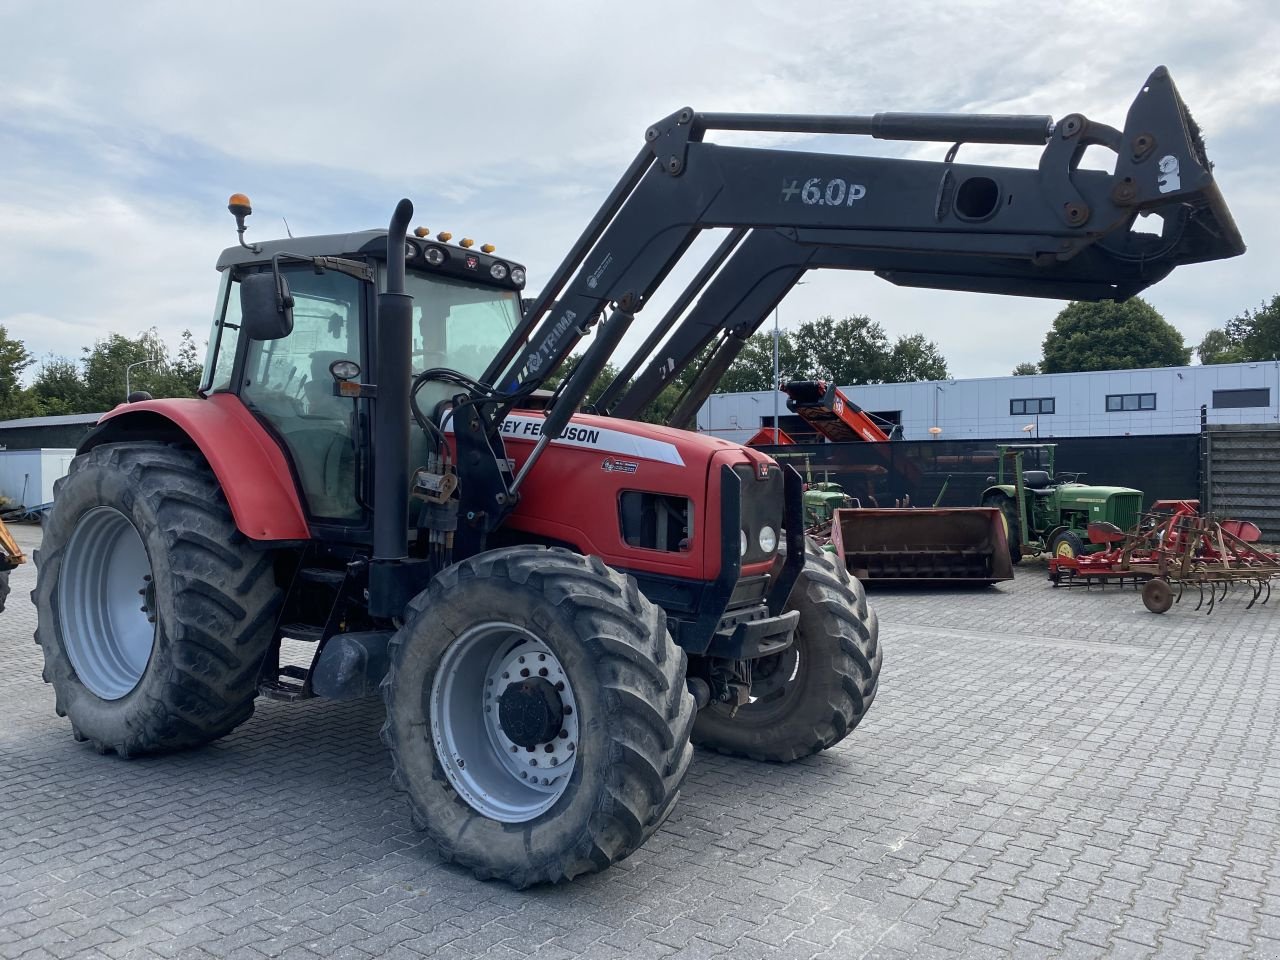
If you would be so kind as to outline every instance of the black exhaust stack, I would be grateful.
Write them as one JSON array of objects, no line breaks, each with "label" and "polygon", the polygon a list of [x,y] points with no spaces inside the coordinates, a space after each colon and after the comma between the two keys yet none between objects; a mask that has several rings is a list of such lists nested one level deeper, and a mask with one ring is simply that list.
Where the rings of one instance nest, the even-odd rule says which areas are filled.
[{"label": "black exhaust stack", "polygon": [[373,552],[369,580],[369,612],[373,617],[400,617],[413,590],[414,577],[405,567],[408,556],[409,415],[411,337],[413,297],[405,292],[405,259],[406,235],[413,212],[412,202],[403,198],[397,205],[388,229],[386,290],[379,294],[374,348],[376,393],[373,423]]}]

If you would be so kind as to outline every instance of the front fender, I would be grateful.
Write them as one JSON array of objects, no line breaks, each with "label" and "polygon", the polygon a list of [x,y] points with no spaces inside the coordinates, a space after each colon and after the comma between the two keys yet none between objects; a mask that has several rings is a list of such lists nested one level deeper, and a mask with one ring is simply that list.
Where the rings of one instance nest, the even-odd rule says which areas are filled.
[{"label": "front fender", "polygon": [[209,464],[225,494],[238,529],[252,541],[293,541],[310,539],[310,533],[290,465],[280,447],[235,395],[217,393],[206,399],[162,399],[123,404],[106,413],[76,452],[83,453],[102,443],[188,440],[196,446]]}]

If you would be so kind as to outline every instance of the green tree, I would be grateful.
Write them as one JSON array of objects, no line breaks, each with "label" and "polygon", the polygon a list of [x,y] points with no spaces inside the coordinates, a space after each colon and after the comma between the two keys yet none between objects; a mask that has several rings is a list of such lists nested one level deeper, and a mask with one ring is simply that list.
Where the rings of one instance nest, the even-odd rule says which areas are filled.
[{"label": "green tree", "polygon": [[47,415],[59,415],[86,412],[96,412],[87,408],[85,397],[86,388],[78,366],[74,361],[64,357],[51,356],[42,361],[31,388],[31,392],[38,402],[43,413]]},{"label": "green tree", "polygon": [[1221,329],[1211,329],[1204,337],[1194,350],[1202,364],[1216,364],[1236,362],[1241,362],[1247,358],[1241,345],[1233,342],[1225,330]]},{"label": "green tree", "polygon": [[823,379],[845,385],[884,382],[889,372],[889,362],[893,349],[881,325],[864,316],[854,315],[838,321],[828,315],[800,324],[794,335],[799,369],[793,371],[793,375],[807,379]]},{"label": "green tree", "polygon": [[88,408],[81,412],[105,411],[125,400],[126,372],[130,365],[155,360],[132,368],[128,375],[129,390],[146,391],[157,397],[187,397],[195,395],[200,376],[197,349],[189,331],[185,331],[176,359],[171,359],[169,348],[153,327],[132,338],[114,332],[83,349],[83,372],[84,392],[81,403]]},{"label": "green tree", "polygon": [[1011,374],[1016,376],[1037,375],[1040,371],[1038,364],[1028,362],[1023,362],[1016,365]]},{"label": "green tree", "polygon": [[1182,335],[1142,298],[1135,297],[1126,301],[1072,302],[1058,314],[1044,341],[1041,372],[1052,373],[1174,366],[1188,364],[1191,351],[1184,344]]},{"label": "green tree", "polygon": [[1208,364],[1268,360],[1280,358],[1280,295],[1275,295],[1269,303],[1262,303],[1257,310],[1247,310],[1228,321],[1225,328],[1210,330],[1195,349],[1202,363]]},{"label": "green tree", "polygon": [[[755,333],[747,339],[742,349],[718,384],[715,392],[724,393],[770,390],[774,388],[773,331]],[[779,370],[781,379],[801,377],[799,352],[793,335],[788,331],[779,331]]]},{"label": "green tree", "polygon": [[893,346],[884,369],[883,383],[900,383],[927,380],[942,380],[948,377],[947,363],[935,343],[926,340],[923,334],[917,333],[912,335],[899,337]]},{"label": "green tree", "polygon": [[[584,405],[591,405],[597,402],[604,390],[617,378],[618,370],[610,363],[606,363],[602,370],[593,381],[584,400]],[[571,354],[546,382],[545,388],[553,390],[576,369],[582,358],[583,354]]]},{"label": "green tree", "polygon": [[21,376],[33,361],[33,357],[23,342],[10,337],[5,327],[0,324],[0,419],[12,419],[36,415],[40,412],[38,403],[22,385]]}]

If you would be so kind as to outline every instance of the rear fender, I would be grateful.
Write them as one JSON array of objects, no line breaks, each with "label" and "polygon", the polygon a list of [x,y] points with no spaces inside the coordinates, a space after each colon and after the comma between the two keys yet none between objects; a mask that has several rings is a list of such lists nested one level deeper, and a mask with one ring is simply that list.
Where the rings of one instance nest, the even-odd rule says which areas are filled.
[{"label": "rear fender", "polygon": [[1011,501],[1016,500],[1016,493],[1014,487],[1010,485],[994,485],[986,488],[982,493],[981,500],[986,500],[988,496],[996,494],[1002,494]]},{"label": "rear fender", "polygon": [[216,394],[206,399],[164,399],[122,404],[106,414],[77,450],[81,454],[103,443],[151,441],[188,441],[196,446],[209,464],[225,494],[238,529],[251,540],[267,542],[307,540],[311,537],[290,465],[279,445],[236,397],[229,394]]}]

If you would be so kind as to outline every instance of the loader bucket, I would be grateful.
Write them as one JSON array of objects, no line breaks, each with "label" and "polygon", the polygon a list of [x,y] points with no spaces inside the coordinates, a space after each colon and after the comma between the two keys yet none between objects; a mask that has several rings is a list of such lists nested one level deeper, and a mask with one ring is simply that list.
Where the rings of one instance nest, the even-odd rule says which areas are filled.
[{"label": "loader bucket", "polygon": [[832,532],[832,544],[850,572],[864,582],[896,582],[988,584],[1014,579],[1004,519],[999,508],[974,507],[970,508],[876,508],[835,510]]}]

